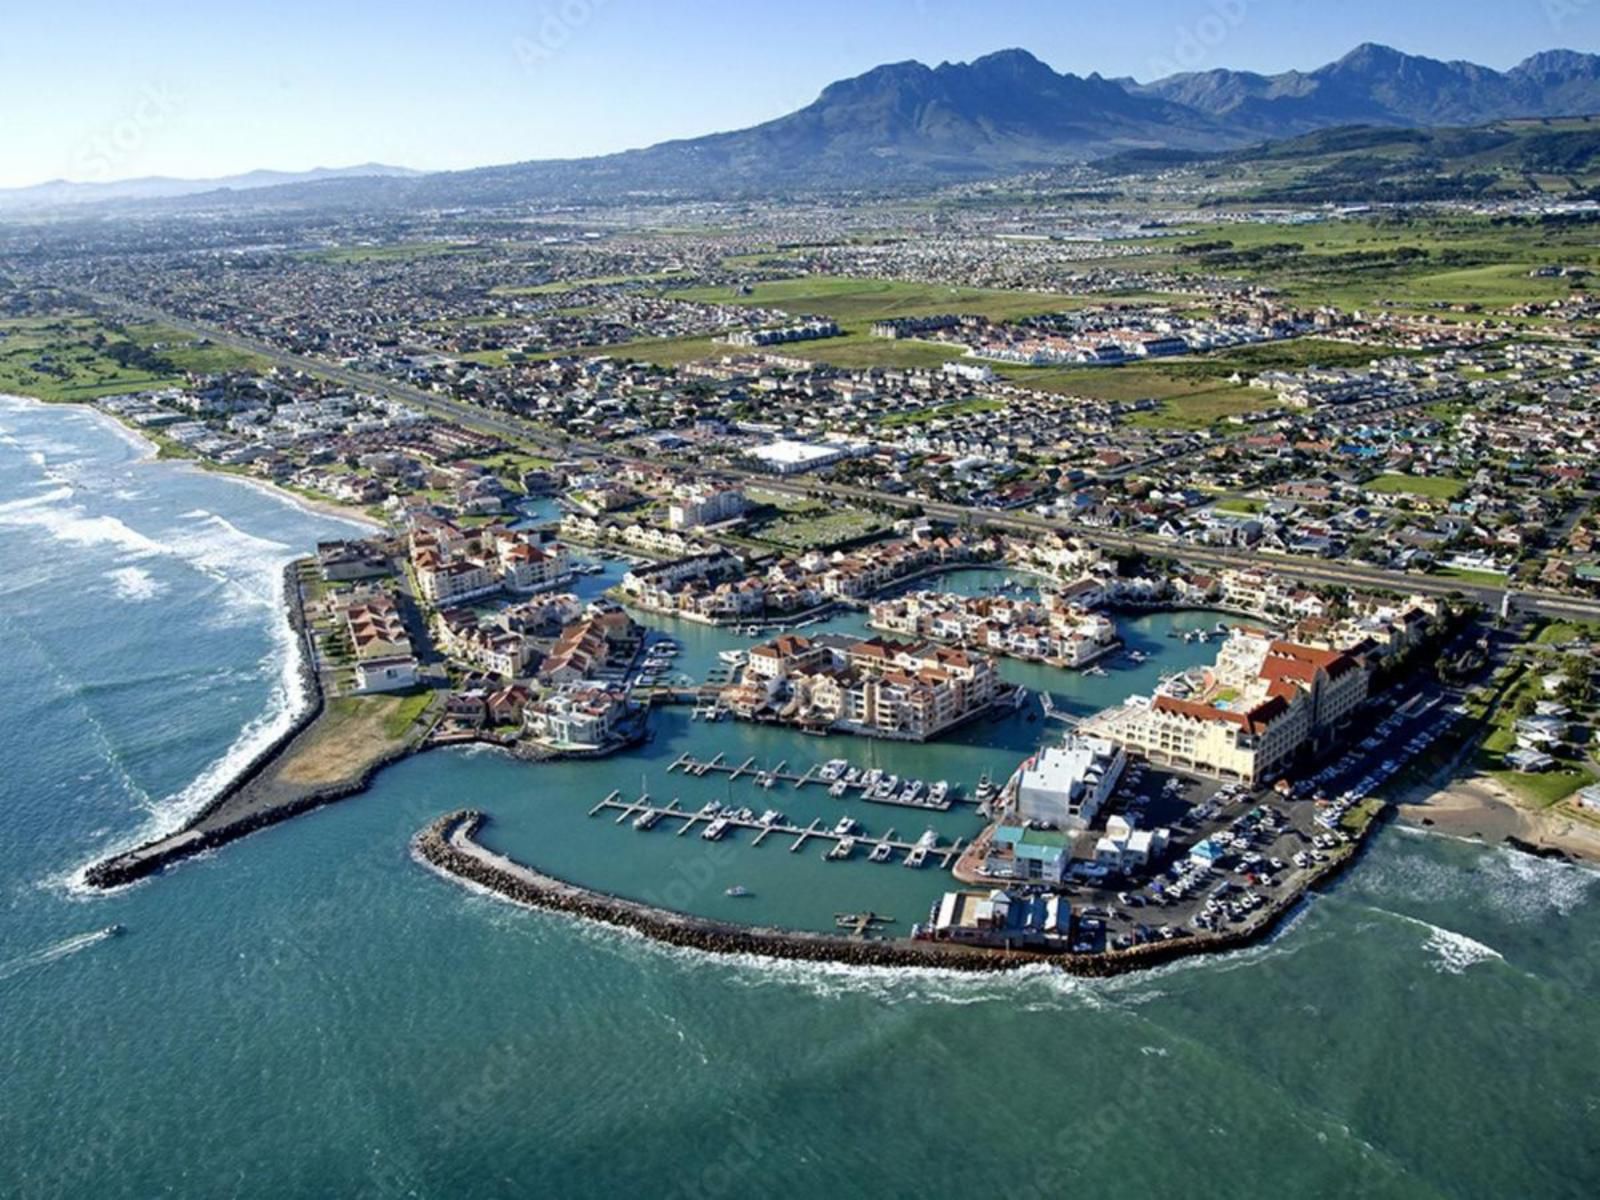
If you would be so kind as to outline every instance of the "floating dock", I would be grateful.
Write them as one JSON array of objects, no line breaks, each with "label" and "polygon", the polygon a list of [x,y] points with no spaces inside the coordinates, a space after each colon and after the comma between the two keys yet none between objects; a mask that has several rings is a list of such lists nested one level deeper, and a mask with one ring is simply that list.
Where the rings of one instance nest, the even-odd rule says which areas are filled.
[{"label": "floating dock", "polygon": [[[746,829],[757,833],[751,844],[758,845],[774,834],[789,840],[788,852],[797,853],[813,840],[830,843],[824,857],[837,861],[846,858],[839,845],[849,841],[856,848],[869,850],[868,861],[914,866],[921,860],[947,870],[959,856],[965,845],[960,837],[949,843],[937,841],[908,841],[896,838],[893,828],[880,838],[853,826],[850,832],[840,832],[818,817],[803,827],[784,820],[764,821],[744,809],[733,810],[721,805],[710,805],[693,811],[682,808],[676,798],[664,806],[654,804],[647,793],[628,801],[614,790],[590,810],[591,817],[607,812],[616,812],[615,823],[633,822],[645,815],[650,815],[649,829],[670,818],[680,822],[673,834],[681,838],[702,825],[701,833],[719,820],[725,829]],[[906,862],[917,849],[923,852],[922,859]]]},{"label": "floating dock", "polygon": [[[709,760],[700,760],[686,753],[668,766],[668,772],[679,771],[694,777],[704,777],[709,774],[726,774],[731,781],[745,778],[759,787],[769,790],[780,782],[798,789],[813,785],[832,790],[841,780],[822,778],[820,765],[814,764],[801,773],[790,770],[786,759],[771,768],[758,767],[753,756],[736,765],[726,761],[721,752]],[[975,803],[955,794],[955,788],[950,788],[938,803],[929,802],[925,783],[917,800],[902,799],[904,786],[915,781],[902,779],[892,796],[871,795],[867,785],[859,780],[846,783],[846,793],[868,802],[936,812],[947,812],[957,803]]]}]

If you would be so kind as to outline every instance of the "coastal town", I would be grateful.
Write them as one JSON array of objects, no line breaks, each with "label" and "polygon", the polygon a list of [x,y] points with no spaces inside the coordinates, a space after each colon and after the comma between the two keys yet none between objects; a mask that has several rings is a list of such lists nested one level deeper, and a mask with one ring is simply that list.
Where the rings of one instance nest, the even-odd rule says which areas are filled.
[{"label": "coastal town", "polygon": [[[422,749],[490,746],[544,772],[590,763],[571,807],[587,828],[753,846],[693,919],[766,912],[759,860],[770,844],[820,851],[827,895],[856,869],[921,868],[895,916],[840,898],[796,919],[844,940],[996,951],[1114,970],[1266,935],[1309,889],[1351,863],[1375,823],[1466,769],[1502,793],[1518,841],[1595,823],[1588,647],[1600,618],[1596,459],[1600,316],[1583,287],[1582,214],[1439,211],[1435,235],[1491,229],[1532,260],[1497,303],[1416,304],[1274,281],[1238,241],[1268,236],[1272,254],[1405,237],[1380,214],[1219,213],[1182,201],[1151,218],[1125,196],[1085,211],[1074,240],[1009,237],[1023,210],[956,209],[937,238],[865,240],[842,208],[809,209],[805,245],[776,247],[770,213],[695,212],[700,233],[661,238],[643,217],[592,229],[557,218],[534,247],[463,214],[401,231],[329,217],[244,266],[206,246],[175,246],[132,228],[103,256],[13,252],[0,364],[18,379],[90,403],[178,460],[260,482],[362,526],[296,566],[289,585],[323,715],[285,744],[288,757],[327,755],[322,734],[352,742],[334,787],[357,788],[379,764]],[[262,820],[274,779],[208,816],[207,840]],[[104,864],[105,883],[150,871],[201,844],[189,841]],[[1390,249],[1351,265],[1416,261]]]},{"label": "coastal town", "polygon": [[1587,1200],[1600,1192],[1600,3],[1596,1],[817,1],[804,7],[683,1],[11,5],[3,47],[16,116],[0,128],[0,794],[0,1199],[869,1200],[1155,1200],[1198,1190],[1311,1200]]}]

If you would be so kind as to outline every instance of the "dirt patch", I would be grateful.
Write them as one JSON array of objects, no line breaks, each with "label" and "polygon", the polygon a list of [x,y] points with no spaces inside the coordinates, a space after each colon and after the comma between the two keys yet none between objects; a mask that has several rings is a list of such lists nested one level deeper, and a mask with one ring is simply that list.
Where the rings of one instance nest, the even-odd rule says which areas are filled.
[{"label": "dirt patch", "polygon": [[273,783],[312,788],[344,782],[358,777],[367,767],[401,746],[407,739],[404,733],[397,736],[393,731],[407,698],[392,696],[333,699],[322,718],[273,770]]},{"label": "dirt patch", "polygon": [[1567,812],[1563,804],[1547,810],[1533,810],[1519,803],[1500,782],[1482,774],[1453,782],[1437,792],[1420,789],[1404,798],[1397,806],[1401,820],[1454,836],[1480,840],[1491,845],[1500,845],[1510,836],[1534,846],[1559,850],[1576,857],[1600,862],[1600,829]]}]

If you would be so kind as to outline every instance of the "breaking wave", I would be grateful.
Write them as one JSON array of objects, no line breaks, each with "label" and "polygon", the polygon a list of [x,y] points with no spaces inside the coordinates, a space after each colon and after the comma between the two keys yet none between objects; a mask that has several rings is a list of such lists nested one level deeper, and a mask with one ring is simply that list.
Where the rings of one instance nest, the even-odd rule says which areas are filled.
[{"label": "breaking wave", "polygon": [[107,572],[106,577],[111,580],[116,597],[127,602],[140,602],[154,599],[166,590],[166,586],[154,578],[146,569],[136,566],[127,566]]}]

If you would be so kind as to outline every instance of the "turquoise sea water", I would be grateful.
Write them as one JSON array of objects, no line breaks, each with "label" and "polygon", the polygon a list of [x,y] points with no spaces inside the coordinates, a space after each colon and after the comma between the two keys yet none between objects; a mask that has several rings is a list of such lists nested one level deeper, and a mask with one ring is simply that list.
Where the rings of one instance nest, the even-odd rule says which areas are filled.
[{"label": "turquoise sea water", "polygon": [[[179,818],[286,716],[275,587],[281,561],[345,527],[234,481],[155,461],[92,413],[0,401],[0,718],[0,1196],[344,1196],[1149,1195],[1592,1196],[1600,1182],[1600,888],[1595,873],[1389,827],[1347,881],[1310,901],[1282,935],[1256,950],[1100,984],[1035,971],[993,980],[709,959],[472,894],[421,869],[406,852],[410,834],[447,807],[482,805],[495,846],[597,883],[807,925],[830,918],[838,893],[910,920],[939,877],[744,843],[712,848],[583,816],[610,787],[690,790],[663,770],[676,754],[731,737],[765,759],[865,758],[866,744],[665,718],[639,756],[583,767],[524,767],[491,753],[428,754],[383,774],[370,793],[251,838],[108,898],[81,896],[71,879],[94,856]],[[883,766],[966,782],[1008,766],[1046,732],[1024,720],[975,727],[954,746],[879,748]],[[751,806],[857,815],[871,830],[927,824],[922,814],[747,788]],[[1088,704],[1151,681],[1119,668],[1103,681],[1049,677],[1062,702]],[[1203,650],[1160,637],[1163,669]],[[729,882],[752,885],[753,901],[722,898]],[[969,820],[956,812],[934,822],[957,834]]]}]

